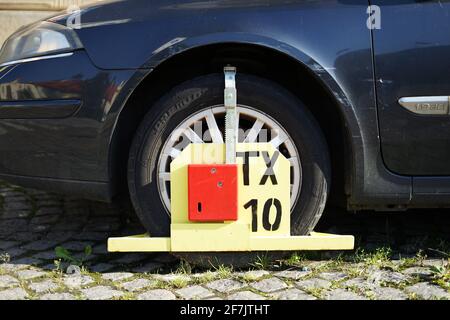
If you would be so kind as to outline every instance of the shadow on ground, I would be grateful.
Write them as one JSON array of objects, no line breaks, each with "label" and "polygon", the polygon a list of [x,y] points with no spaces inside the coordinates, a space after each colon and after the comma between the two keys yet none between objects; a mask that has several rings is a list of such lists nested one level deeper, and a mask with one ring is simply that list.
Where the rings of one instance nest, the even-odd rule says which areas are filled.
[{"label": "shadow on ground", "polygon": [[448,253],[450,248],[450,209],[435,209],[412,210],[401,212],[377,212],[371,211],[365,212],[351,213],[335,208],[328,208],[324,214],[316,229],[318,231],[342,234],[350,234],[355,235],[357,247],[372,250],[382,247],[389,247],[395,252],[406,255],[415,254],[420,251],[424,252],[429,256],[441,257]]}]

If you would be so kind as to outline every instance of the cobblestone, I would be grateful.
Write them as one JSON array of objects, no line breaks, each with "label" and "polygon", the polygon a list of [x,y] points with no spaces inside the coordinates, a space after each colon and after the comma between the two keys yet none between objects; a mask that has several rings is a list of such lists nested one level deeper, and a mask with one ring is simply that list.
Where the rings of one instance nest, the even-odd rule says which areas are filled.
[{"label": "cobblestone", "polygon": [[84,251],[86,247],[91,246],[92,246],[93,242],[83,241],[71,241],[69,242],[68,242],[61,244],[61,246],[70,251]]},{"label": "cobblestone", "polygon": [[155,280],[141,279],[136,279],[129,282],[124,283],[120,286],[126,290],[131,292],[140,291],[140,290],[151,286],[155,284],[156,282]]},{"label": "cobblestone", "polygon": [[196,285],[197,286],[192,286],[176,290],[176,293],[184,299],[189,299],[187,300],[196,299],[203,299],[214,296],[213,292],[204,288],[200,286]]},{"label": "cobblestone", "polygon": [[44,293],[48,292],[53,291],[58,288],[58,285],[52,281],[50,280],[44,280],[46,281],[31,283],[29,286],[29,288],[37,293]]},{"label": "cobblestone", "polygon": [[412,279],[408,276],[398,272],[382,271],[374,271],[369,275],[368,280],[371,282],[377,285],[398,285],[406,283],[410,281]]},{"label": "cobblestone", "polygon": [[29,244],[22,246],[23,249],[31,250],[36,251],[49,250],[47,249],[55,248],[59,243],[58,241],[46,240],[37,240],[39,241],[34,241]]},{"label": "cobblestone", "polygon": [[[436,257],[416,258],[416,252],[411,251],[420,241],[420,229],[425,237],[432,233],[423,226],[436,225],[443,231],[433,238],[443,239],[450,234],[448,214],[435,218],[440,224],[419,222],[431,219],[434,213],[430,212],[412,227],[411,241],[401,240],[393,256],[396,260],[386,268],[379,266],[369,266],[367,262],[342,260],[338,264],[330,263],[339,253],[328,253],[318,254],[315,260],[302,259],[302,266],[279,264],[270,265],[268,269],[227,271],[196,269],[182,273],[177,258],[170,254],[108,253],[106,243],[108,237],[113,236],[145,233],[134,215],[123,219],[123,212],[115,206],[65,197],[34,190],[19,191],[22,189],[0,184],[0,194],[5,205],[0,207],[0,300],[37,299],[41,300],[110,299],[170,300],[177,299],[219,299],[258,300],[268,299],[291,300],[312,300],[317,299],[350,300],[371,299],[386,300],[425,299],[450,299],[448,289],[432,283],[434,274],[429,267],[445,268],[449,261]],[[377,223],[374,214],[360,218],[342,214],[336,221],[344,224],[344,228],[326,228],[319,231],[352,234],[359,230],[345,224],[348,219],[354,225],[365,224],[371,234],[367,235],[366,249],[381,247],[385,223]],[[73,258],[83,260],[83,266],[79,274],[69,275],[55,269],[55,249],[58,245],[68,249]],[[402,227],[409,226],[412,212],[408,214]],[[86,258],[84,251],[87,246],[92,246],[92,253]],[[62,258],[61,270],[65,270],[69,263]],[[437,252],[448,254],[448,248],[438,248]],[[404,258],[409,258],[406,265]]]},{"label": "cobblestone", "polygon": [[89,300],[108,300],[113,298],[122,296],[123,292],[116,290],[112,289],[111,287],[105,286],[98,286],[90,288],[81,290],[82,294]]},{"label": "cobblestone", "polygon": [[422,263],[423,266],[428,267],[442,267],[448,264],[448,260],[447,262],[443,259],[427,259],[429,260],[424,260]]},{"label": "cobblestone", "polygon": [[0,241],[0,250],[5,250],[18,245],[18,242],[16,241]]},{"label": "cobblestone", "polygon": [[102,274],[102,277],[103,279],[113,281],[113,282],[120,281],[133,277],[134,275],[133,273],[123,272],[117,272],[113,273],[106,273]]},{"label": "cobblestone", "polygon": [[308,294],[298,289],[288,289],[275,294],[272,294],[272,297],[279,300],[316,300],[318,299],[313,296]]},{"label": "cobblestone", "polygon": [[21,265],[28,266],[37,266],[43,263],[42,262],[42,261],[33,257],[23,257],[19,259],[12,259],[14,263],[15,264],[19,266]]},{"label": "cobblestone", "polygon": [[263,296],[250,291],[242,291],[230,295],[228,296],[228,300],[265,300],[267,299]]},{"label": "cobblestone", "polygon": [[420,298],[429,299],[450,299],[450,294],[443,289],[435,285],[429,284],[430,283],[421,282],[423,283],[418,283],[412,286],[406,287],[405,291],[411,294],[415,294],[416,295]]},{"label": "cobblestone", "polygon": [[190,281],[191,279],[189,276],[180,274],[165,274],[163,275],[157,275],[154,277],[158,280],[170,283],[181,281],[186,282]]},{"label": "cobblestone", "polygon": [[377,300],[406,300],[408,299],[408,295],[404,293],[404,292],[400,290],[395,288],[384,287],[380,287],[373,290],[374,295]]},{"label": "cobblestone", "polygon": [[161,289],[154,289],[156,290],[151,290],[138,295],[137,299],[140,300],[175,300],[176,296],[171,292],[167,290]]},{"label": "cobblestone", "polygon": [[348,277],[348,275],[344,273],[340,272],[325,272],[320,274],[319,273],[319,277],[326,280],[331,281],[339,281],[343,280]]},{"label": "cobblestone", "polygon": [[117,259],[113,260],[114,263],[123,264],[130,264],[142,261],[143,260],[147,257],[146,256],[142,254],[131,253],[129,254],[123,255],[123,256]]},{"label": "cobblestone", "polygon": [[366,298],[355,293],[344,289],[336,289],[326,294],[325,298],[328,300],[366,300]]},{"label": "cobblestone", "polygon": [[4,276],[0,276],[0,289],[5,288],[7,288],[15,286],[19,284],[19,281],[15,278],[9,275],[2,275]]},{"label": "cobblestone", "polygon": [[425,267],[411,267],[413,268],[409,268],[402,271],[402,273],[408,275],[408,276],[417,277],[423,280],[423,279],[427,279],[432,278],[433,274],[429,268]]},{"label": "cobblestone", "polygon": [[322,279],[316,278],[313,278],[305,280],[297,281],[296,284],[299,288],[307,290],[316,289],[326,289],[330,288],[332,284],[330,281]]},{"label": "cobblestone", "polygon": [[99,272],[99,273],[111,270],[112,269],[115,267],[113,264],[107,263],[99,263],[89,268],[93,272]]},{"label": "cobblestone", "polygon": [[225,293],[240,289],[246,286],[242,283],[231,279],[220,279],[222,280],[217,280],[207,284],[207,287],[214,290],[218,291],[222,293]]},{"label": "cobblestone", "polygon": [[285,270],[287,271],[283,271],[275,273],[274,276],[285,278],[289,279],[298,280],[304,277],[309,275],[312,272],[308,271],[295,271]]},{"label": "cobblestone", "polygon": [[369,282],[365,279],[361,277],[357,277],[346,281],[341,285],[344,287],[351,288],[355,288],[361,290],[359,291],[364,291],[369,290],[375,287],[374,284],[373,284]]},{"label": "cobblestone", "polygon": [[277,278],[268,278],[270,279],[265,279],[251,284],[252,287],[257,290],[265,293],[269,293],[283,289],[288,287],[286,283]]},{"label": "cobblestone", "polygon": [[41,271],[35,270],[21,270],[16,273],[17,277],[21,280],[29,280],[38,278],[42,277],[47,274],[46,273]]},{"label": "cobblestone", "polygon": [[32,257],[34,258],[46,260],[52,260],[56,259],[56,255],[54,250],[50,250],[52,251],[47,251],[39,252],[33,255]]},{"label": "cobblestone", "polygon": [[0,291],[0,300],[24,300],[27,296],[27,292],[24,290],[20,288],[12,288],[14,289],[9,289],[2,291]]},{"label": "cobblestone", "polygon": [[94,281],[90,276],[84,275],[74,275],[70,276],[67,276],[63,281],[66,287],[71,288],[71,289],[78,288],[88,285],[94,282]]},{"label": "cobblestone", "polygon": [[2,263],[4,264],[0,264],[0,270],[4,272],[8,272],[13,273],[19,270],[24,269],[29,267],[29,266],[24,264],[8,263]]},{"label": "cobblestone", "polygon": [[49,294],[45,294],[40,297],[40,300],[74,300],[76,299],[75,296],[69,293],[47,293]]},{"label": "cobblestone", "polygon": [[6,254],[11,258],[9,259],[13,259],[22,255],[27,252],[26,251],[26,250],[16,247],[12,248],[11,248],[4,251],[0,251],[0,253]]}]

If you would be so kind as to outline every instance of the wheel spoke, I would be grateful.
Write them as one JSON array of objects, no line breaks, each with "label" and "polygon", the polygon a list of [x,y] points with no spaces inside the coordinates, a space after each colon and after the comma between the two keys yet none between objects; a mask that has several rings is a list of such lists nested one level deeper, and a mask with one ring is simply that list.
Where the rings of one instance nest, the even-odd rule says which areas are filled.
[{"label": "wheel spoke", "polygon": [[214,115],[212,111],[210,110],[209,109],[206,116],[206,120],[209,132],[213,143],[224,143],[222,134],[218,126]]},{"label": "wheel spoke", "polygon": [[177,156],[181,154],[181,150],[179,150],[174,147],[170,149],[169,154],[172,158],[176,158]]},{"label": "wheel spoke", "polygon": [[298,192],[299,192],[298,187],[301,183],[301,179],[302,174],[300,166],[298,157],[295,157],[295,156],[288,159],[290,163],[293,168],[293,178],[291,181],[291,206],[293,206],[297,198]]},{"label": "wheel spoke", "polygon": [[292,157],[287,160],[289,161],[291,166],[295,166],[299,163],[297,163],[298,159],[297,157]]},{"label": "wheel spoke", "polygon": [[288,140],[288,136],[282,131],[281,130],[277,130],[278,135],[270,141],[274,148],[277,148],[287,140]]},{"label": "wheel spoke", "polygon": [[159,174],[159,178],[163,181],[168,181],[172,180],[170,178],[170,172],[160,172]]},{"label": "wheel spoke", "polygon": [[238,143],[241,142],[243,142],[239,140],[239,128],[240,114],[239,110],[237,110],[236,117],[236,128],[237,132],[236,135]]},{"label": "wheel spoke", "polygon": [[245,139],[244,138],[244,143],[253,143],[257,141],[257,138],[264,124],[264,122],[258,119],[254,122],[254,123],[252,127],[249,131]]},{"label": "wheel spoke", "polygon": [[189,127],[182,133],[192,142],[195,143],[204,143],[204,141],[199,137],[197,133]]},{"label": "wheel spoke", "polygon": [[[167,187],[167,183],[170,179],[170,173],[169,173],[161,172],[163,173],[159,173],[159,184],[160,192],[165,195],[166,195],[169,193]],[[171,205],[169,198],[163,200],[165,205],[169,211],[170,213]]]}]

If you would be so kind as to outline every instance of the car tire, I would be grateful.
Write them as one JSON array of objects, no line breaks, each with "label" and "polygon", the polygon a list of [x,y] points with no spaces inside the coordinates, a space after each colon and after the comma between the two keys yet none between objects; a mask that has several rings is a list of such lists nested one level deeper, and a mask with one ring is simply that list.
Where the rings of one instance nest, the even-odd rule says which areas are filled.
[{"label": "car tire", "polygon": [[[128,167],[128,182],[130,195],[137,214],[150,235],[158,237],[166,237],[170,235],[170,218],[159,194],[158,183],[158,160],[165,142],[181,122],[192,114],[210,106],[223,104],[224,78],[222,74],[212,74],[190,80],[175,87],[152,106],[142,121],[135,135],[130,149]],[[330,186],[330,163],[327,144],[319,125],[305,105],[289,91],[273,82],[259,77],[238,73],[236,80],[238,92],[238,104],[251,106],[276,120],[288,133],[299,151],[302,175],[301,188],[295,205],[291,211],[291,234],[296,235],[306,235],[315,227],[324,209]]]}]

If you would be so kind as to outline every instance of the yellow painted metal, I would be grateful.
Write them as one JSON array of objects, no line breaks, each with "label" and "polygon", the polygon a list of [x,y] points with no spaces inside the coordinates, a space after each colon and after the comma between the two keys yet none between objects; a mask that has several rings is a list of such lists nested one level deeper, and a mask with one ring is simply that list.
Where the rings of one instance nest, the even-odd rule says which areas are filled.
[{"label": "yellow painted metal", "polygon": [[236,223],[208,223],[196,224],[194,228],[191,223],[186,223],[182,224],[172,224],[171,229],[171,244],[173,252],[216,252],[239,251],[251,251],[248,225]]},{"label": "yellow painted metal", "polygon": [[[235,246],[222,251],[287,251],[294,250],[298,251],[321,250],[352,250],[354,247],[354,237],[350,235],[340,235],[317,233],[312,233],[308,236],[251,236],[249,239],[249,250],[236,250]],[[108,242],[108,250],[111,252],[170,252],[170,246],[171,238],[153,238],[146,235],[137,236],[114,238],[110,238]],[[190,245],[186,252],[219,251],[222,250],[204,250],[204,247],[196,248]],[[184,252],[177,250],[171,250],[174,252]],[[231,244],[235,243],[239,240],[234,240]]]},{"label": "yellow painted metal", "polygon": [[112,237],[108,239],[108,244],[107,244],[109,252],[171,252],[171,239],[167,238],[149,237],[148,233],[142,235],[131,236],[123,237]]},{"label": "yellow painted metal", "polygon": [[[154,238],[146,236],[140,236],[116,238],[110,238],[108,242],[108,250],[114,252],[160,252],[164,251],[181,252],[273,251],[294,250],[346,250],[353,249],[354,243],[354,237],[315,233],[308,236],[290,236],[290,162],[270,144],[266,143],[236,144],[237,155],[242,155],[246,152],[253,152],[252,156],[248,158],[248,184],[244,184],[244,157],[238,156],[237,161],[238,167],[238,220],[234,222],[215,223],[203,222],[191,222],[188,218],[188,178],[187,169],[189,164],[225,164],[225,144],[190,144],[171,164],[171,238]],[[277,159],[270,164],[268,160]],[[266,176],[271,172],[274,176]]]},{"label": "yellow painted metal", "polygon": [[354,249],[354,236],[336,235],[319,235],[304,236],[254,236],[250,237],[250,246],[252,251],[276,251],[281,250],[285,251],[298,250],[350,250]]}]

